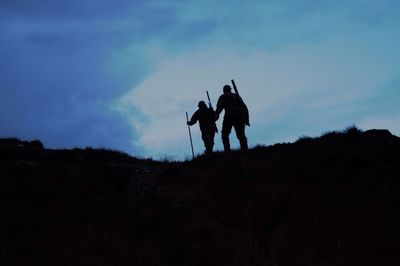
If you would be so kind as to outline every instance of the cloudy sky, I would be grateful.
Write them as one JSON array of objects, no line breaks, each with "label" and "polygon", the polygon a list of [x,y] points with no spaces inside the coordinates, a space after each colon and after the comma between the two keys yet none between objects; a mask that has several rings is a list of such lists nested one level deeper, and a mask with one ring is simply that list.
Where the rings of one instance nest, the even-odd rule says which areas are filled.
[{"label": "cloudy sky", "polygon": [[[191,155],[185,112],[194,113],[198,100],[206,100],[205,90],[209,90],[214,105],[224,86],[234,79],[243,98],[249,107],[251,124],[247,131],[250,146],[261,144],[266,145],[294,140],[303,135],[316,136],[329,130],[342,129],[353,124],[363,129],[386,128],[400,136],[400,2],[396,0],[372,0],[334,1],[308,0],[221,1],[207,0],[198,1],[76,0],[0,0],[0,137],[16,137],[26,140],[39,139],[49,148],[103,147],[125,151],[135,156],[183,159]],[[192,127],[196,154],[203,150],[198,126]],[[216,149],[222,149],[220,135],[216,135]],[[232,133],[232,146],[237,147],[237,141]]]}]

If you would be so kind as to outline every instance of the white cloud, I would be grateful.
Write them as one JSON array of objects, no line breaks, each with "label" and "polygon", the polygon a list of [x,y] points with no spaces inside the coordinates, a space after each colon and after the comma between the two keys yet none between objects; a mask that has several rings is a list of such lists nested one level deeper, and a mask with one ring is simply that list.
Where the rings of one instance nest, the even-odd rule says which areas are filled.
[{"label": "white cloud", "polygon": [[[392,53],[397,36],[384,26],[370,27],[368,16],[353,19],[358,10],[346,4],[327,6],[321,4],[311,8],[305,7],[298,12],[298,6],[293,7],[291,2],[260,2],[240,8],[242,3],[237,1],[223,8],[212,0],[200,3],[183,2],[173,5],[178,23],[168,33],[179,47],[186,39],[179,36],[194,23],[207,21],[213,26],[200,37],[190,41],[185,50],[173,49],[162,40],[154,40],[149,47],[142,49],[151,63],[158,68],[141,83],[120,99],[118,108],[130,117],[131,123],[140,137],[134,141],[147,149],[148,155],[168,153],[180,158],[190,153],[184,112],[194,113],[198,100],[206,100],[205,91],[209,90],[215,105],[224,85],[235,79],[241,94],[250,109],[252,127],[248,129],[249,145],[268,143],[272,139],[276,141],[292,140],[304,134],[319,134],[323,130],[330,130],[340,126],[348,126],[368,116],[363,105],[374,104],[369,101],[382,85],[398,75],[397,56]],[[196,151],[203,150],[198,128],[193,127]],[[166,8],[162,1],[154,1],[154,7]],[[137,112],[128,111],[133,105],[146,120],[137,116]],[[221,149],[220,136],[216,135],[217,148]],[[233,133],[230,140],[236,139]],[[195,27],[192,34],[197,34]]]},{"label": "white cloud", "polygon": [[[149,119],[145,123],[131,114],[131,123],[139,134],[138,143],[147,149],[148,155],[168,154],[181,158],[190,153],[184,112],[194,113],[198,100],[206,100],[205,90],[209,90],[214,106],[224,84],[230,83],[230,79],[234,78],[241,94],[250,109],[252,126],[248,131],[250,145],[263,144],[267,138],[263,132],[263,128],[270,132],[275,129],[268,128],[271,123],[284,119],[303,119],[305,125],[334,118],[336,113],[331,111],[337,109],[337,114],[343,116],[343,112],[352,112],[354,102],[368,97],[375,87],[392,74],[384,62],[357,53],[357,51],[339,42],[330,43],[314,47],[290,47],[286,50],[272,54],[260,50],[247,54],[221,49],[216,49],[183,55],[165,63],[138,86],[120,99],[120,109],[126,111],[132,105]],[[196,151],[203,150],[197,127],[193,127]],[[302,135],[302,132],[288,132],[280,138],[293,138],[294,134]],[[217,148],[221,149],[220,136],[216,135]],[[313,113],[310,117],[300,115]],[[231,140],[236,139],[232,133]],[[370,60],[371,64],[366,64]]]}]

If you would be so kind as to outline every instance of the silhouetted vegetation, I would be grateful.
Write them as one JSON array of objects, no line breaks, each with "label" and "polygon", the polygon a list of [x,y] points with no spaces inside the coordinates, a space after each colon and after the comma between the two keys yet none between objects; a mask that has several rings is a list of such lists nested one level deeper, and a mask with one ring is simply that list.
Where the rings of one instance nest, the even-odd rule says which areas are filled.
[{"label": "silhouetted vegetation", "polygon": [[30,147],[34,148],[38,148],[43,149],[44,147],[41,141],[40,140],[26,141],[22,141],[17,138],[4,138],[0,139],[0,146],[16,146],[14,145],[21,146]]},{"label": "silhouetted vegetation", "polygon": [[302,137],[294,143],[284,143],[271,146],[257,146],[244,154],[236,151],[227,154],[219,152],[184,162],[141,160],[120,152],[101,149],[50,150],[21,145],[21,141],[0,140],[0,202],[2,218],[0,222],[0,259],[3,265],[364,265],[398,265],[400,261],[398,250],[400,213],[400,139],[386,130],[368,130],[364,132],[353,126],[344,130],[324,133],[319,137]]}]

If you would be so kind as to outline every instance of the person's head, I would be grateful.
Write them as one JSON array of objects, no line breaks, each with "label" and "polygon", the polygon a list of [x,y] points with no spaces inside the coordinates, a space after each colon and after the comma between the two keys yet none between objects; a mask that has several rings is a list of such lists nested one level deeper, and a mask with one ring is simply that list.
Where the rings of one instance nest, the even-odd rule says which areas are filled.
[{"label": "person's head", "polygon": [[199,101],[198,106],[200,108],[207,108],[207,106],[205,102],[203,101]]},{"label": "person's head", "polygon": [[230,85],[224,85],[223,90],[224,93],[228,93],[231,92],[232,89],[231,89]]}]

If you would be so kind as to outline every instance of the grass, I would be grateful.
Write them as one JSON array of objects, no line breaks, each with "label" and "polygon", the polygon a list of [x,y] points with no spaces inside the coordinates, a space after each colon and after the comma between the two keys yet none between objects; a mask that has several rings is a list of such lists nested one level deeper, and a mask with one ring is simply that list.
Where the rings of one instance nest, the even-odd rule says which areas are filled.
[{"label": "grass", "polygon": [[47,150],[16,146],[12,149],[0,145],[0,156],[10,158],[0,162],[0,202],[2,218],[0,222],[0,259],[4,265],[264,265],[397,265],[400,261],[397,250],[400,237],[398,209],[400,205],[400,141],[386,142],[378,138],[378,142],[369,142],[371,136],[353,127],[333,133],[329,132],[317,138],[302,137],[293,144],[279,144],[271,146],[257,146],[244,155],[237,151],[227,154],[219,152],[208,156],[199,156],[192,160],[177,163],[170,158],[160,161],[138,159],[117,151],[102,149]]}]

